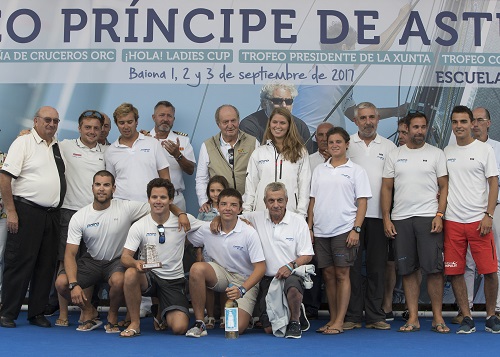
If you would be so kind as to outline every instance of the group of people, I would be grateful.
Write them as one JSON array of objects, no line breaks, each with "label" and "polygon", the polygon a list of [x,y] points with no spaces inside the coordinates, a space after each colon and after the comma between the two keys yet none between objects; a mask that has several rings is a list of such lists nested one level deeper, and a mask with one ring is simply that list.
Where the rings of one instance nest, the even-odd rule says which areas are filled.
[{"label": "group of people", "polygon": [[[387,330],[391,327],[386,321],[385,284],[395,265],[402,279],[410,317],[398,332],[419,331],[418,304],[421,274],[425,274],[433,312],[432,331],[449,333],[441,313],[445,273],[450,277],[462,317],[457,333],[475,332],[464,271],[475,262],[478,273],[485,275],[486,331],[500,334],[496,245],[495,208],[498,201],[498,165],[500,144],[488,138],[489,112],[483,108],[454,107],[450,120],[457,141],[443,151],[425,143],[429,121],[423,112],[410,111],[401,123],[400,139],[407,141],[399,147],[376,133],[381,114],[372,103],[364,102],[355,106],[353,119],[359,131],[350,136],[344,129],[325,122],[316,127],[314,144],[305,125],[291,113],[295,93],[288,84],[277,83],[264,86],[261,97],[262,110],[240,121],[238,109],[226,103],[215,111],[215,121],[221,132],[203,141],[197,163],[187,135],[173,130],[176,109],[169,101],[159,101],[153,112],[154,130],[138,131],[139,110],[127,102],[117,107],[112,116],[121,136],[112,144],[107,143],[104,127],[110,118],[95,110],[83,111],[78,120],[79,138],[58,141],[55,135],[60,120],[56,108],[42,106],[34,116],[34,127],[13,141],[0,173],[0,184],[7,224],[0,319],[1,327],[14,327],[29,285],[28,320],[33,326],[51,327],[44,314],[54,275],[61,309],[55,325],[68,326],[68,302],[82,308],[78,331],[87,332],[103,325],[91,300],[93,288],[101,283],[108,283],[110,304],[105,331],[125,337],[139,337],[141,309],[145,297],[151,297],[156,330],[171,329],[173,333],[202,338],[214,325],[214,300],[238,300],[238,332],[242,334],[256,317],[267,333],[298,339],[309,327],[304,301],[315,267],[321,270],[329,305],[330,320],[316,332],[331,335],[362,327]],[[189,274],[189,289],[195,322],[189,329],[189,309],[183,263],[186,238],[199,252]],[[186,212],[183,174],[193,175],[196,166],[197,218]],[[126,321],[118,322],[118,307],[127,305]],[[468,248],[472,258],[465,262]]]}]

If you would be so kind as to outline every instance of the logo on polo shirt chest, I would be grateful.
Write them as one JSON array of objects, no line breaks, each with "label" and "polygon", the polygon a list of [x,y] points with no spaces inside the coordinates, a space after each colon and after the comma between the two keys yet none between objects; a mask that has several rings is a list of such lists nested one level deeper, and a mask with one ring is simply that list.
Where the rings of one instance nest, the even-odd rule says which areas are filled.
[{"label": "logo on polo shirt chest", "polygon": [[155,237],[156,235],[156,233],[152,232],[148,232],[147,234],[146,232],[146,237]]},{"label": "logo on polo shirt chest", "polygon": [[244,249],[244,247],[243,246],[233,245],[233,248],[238,249],[236,250],[243,251]]},{"label": "logo on polo shirt chest", "polygon": [[403,164],[408,162],[408,159],[400,158],[402,159],[399,159],[395,162],[398,163],[403,163]]},{"label": "logo on polo shirt chest", "polygon": [[455,158],[449,158],[448,157],[447,162],[453,163],[456,162],[457,159]]},{"label": "logo on polo shirt chest", "polygon": [[73,153],[72,156],[76,158],[80,158],[83,156],[81,154],[77,153]]},{"label": "logo on polo shirt chest", "polygon": [[95,228],[99,227],[100,222],[99,224],[99,222],[94,222],[96,223],[87,224],[86,228]]},{"label": "logo on polo shirt chest", "polygon": [[144,152],[149,153],[151,149],[149,148],[143,148],[139,150],[142,152]]},{"label": "logo on polo shirt chest", "polygon": [[377,158],[384,161],[385,159],[384,154],[383,153],[379,153],[377,156]]}]

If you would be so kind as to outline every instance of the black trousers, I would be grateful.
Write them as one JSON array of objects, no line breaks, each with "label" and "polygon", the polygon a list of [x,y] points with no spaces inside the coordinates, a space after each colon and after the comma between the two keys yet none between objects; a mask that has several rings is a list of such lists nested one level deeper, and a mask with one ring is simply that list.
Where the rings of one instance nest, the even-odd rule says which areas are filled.
[{"label": "black trousers", "polygon": [[[385,314],[382,310],[382,305],[384,292],[385,272],[388,252],[387,251],[387,238],[385,237],[383,223],[382,219],[370,218],[365,218],[360,236],[360,248],[354,266],[350,268],[351,295],[345,321],[356,322],[362,322],[363,318],[363,309],[365,312],[366,323],[374,323],[380,321],[385,321]],[[366,274],[363,271],[363,257],[365,257],[365,266]],[[363,282],[365,274],[366,276],[366,284],[365,288]]]},{"label": "black trousers", "polygon": [[28,319],[37,315],[44,313],[45,305],[47,304],[56,263],[60,232],[60,214],[58,210],[49,212],[40,208],[36,208],[24,203],[15,201],[15,205],[19,221],[19,229],[17,234],[8,233],[4,258],[5,262],[2,291],[2,307],[0,311],[0,316],[17,319],[29,285],[30,285],[28,315]]}]

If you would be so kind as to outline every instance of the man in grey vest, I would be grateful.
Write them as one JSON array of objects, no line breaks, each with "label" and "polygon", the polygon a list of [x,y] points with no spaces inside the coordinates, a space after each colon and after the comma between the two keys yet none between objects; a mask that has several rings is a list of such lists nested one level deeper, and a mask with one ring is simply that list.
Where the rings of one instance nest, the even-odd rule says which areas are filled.
[{"label": "man in grey vest", "polygon": [[239,113],[236,107],[226,104],[216,109],[215,116],[216,123],[220,129],[219,133],[205,141],[201,146],[200,151],[196,175],[196,192],[200,207],[207,206],[208,210],[206,191],[207,185],[211,177],[215,175],[220,175],[225,177],[229,183],[231,188],[236,188],[243,196],[245,188],[246,171],[249,159],[253,151],[259,144],[256,138],[239,130]]}]

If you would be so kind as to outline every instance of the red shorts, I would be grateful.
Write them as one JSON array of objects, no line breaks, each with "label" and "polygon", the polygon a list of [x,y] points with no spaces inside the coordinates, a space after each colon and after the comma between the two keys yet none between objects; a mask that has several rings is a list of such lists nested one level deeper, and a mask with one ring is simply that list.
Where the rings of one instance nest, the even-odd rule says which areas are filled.
[{"label": "red shorts", "polygon": [[481,236],[478,228],[480,221],[471,223],[461,223],[444,220],[444,273],[447,275],[460,275],[465,273],[467,245],[469,245],[479,274],[488,274],[497,272],[497,257],[493,234],[491,232],[485,235]]}]

